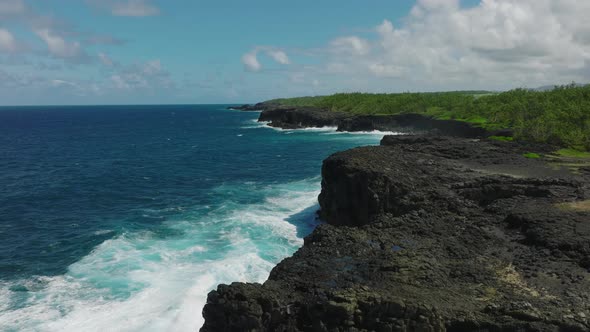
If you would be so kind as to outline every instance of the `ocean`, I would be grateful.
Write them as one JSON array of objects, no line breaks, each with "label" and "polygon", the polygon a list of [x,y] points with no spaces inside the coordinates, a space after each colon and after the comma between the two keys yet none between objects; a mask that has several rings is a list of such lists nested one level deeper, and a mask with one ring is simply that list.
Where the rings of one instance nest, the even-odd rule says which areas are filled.
[{"label": "ocean", "polygon": [[316,217],[322,160],[334,152],[362,145],[377,145],[383,135],[378,133],[353,134],[336,132],[334,128],[299,130],[277,130],[256,122],[259,113],[226,110],[226,105],[181,105],[175,106],[0,107],[0,331],[196,331],[204,323],[201,314],[208,292],[219,284],[236,281],[264,282],[272,268],[284,258],[294,253],[317,224]]}]

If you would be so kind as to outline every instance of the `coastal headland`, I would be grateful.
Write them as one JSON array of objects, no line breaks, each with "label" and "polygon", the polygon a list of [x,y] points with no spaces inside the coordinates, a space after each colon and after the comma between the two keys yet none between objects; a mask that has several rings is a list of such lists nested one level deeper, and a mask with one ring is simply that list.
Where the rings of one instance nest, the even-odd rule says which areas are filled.
[{"label": "coastal headland", "polygon": [[267,103],[236,108],[243,110],[261,110],[260,119],[272,126],[291,129],[310,127],[334,126],[343,131],[400,130],[408,135],[385,136],[379,146],[363,147],[336,153],[323,162],[319,217],[325,222],[306,238],[303,247],[275,267],[264,284],[235,283],[220,286],[209,294],[203,313],[205,321],[202,331],[590,331],[590,161],[581,153],[564,153],[553,141],[511,139],[514,127],[479,126],[469,122],[412,113],[381,115],[354,114],[311,107]]}]

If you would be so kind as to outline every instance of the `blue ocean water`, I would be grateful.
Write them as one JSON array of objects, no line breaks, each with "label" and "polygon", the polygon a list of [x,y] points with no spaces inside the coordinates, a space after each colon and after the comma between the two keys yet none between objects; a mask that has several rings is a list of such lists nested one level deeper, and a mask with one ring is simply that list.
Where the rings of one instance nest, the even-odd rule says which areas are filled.
[{"label": "blue ocean water", "polygon": [[196,331],[202,324],[201,312],[208,292],[218,284],[236,281],[263,282],[274,265],[301,246],[303,237],[316,225],[317,196],[320,189],[321,161],[333,152],[361,145],[377,144],[382,136],[378,133],[360,134],[336,133],[333,128],[295,131],[272,129],[256,122],[258,113],[225,110],[225,105],[172,106],[0,107],[0,331]]}]

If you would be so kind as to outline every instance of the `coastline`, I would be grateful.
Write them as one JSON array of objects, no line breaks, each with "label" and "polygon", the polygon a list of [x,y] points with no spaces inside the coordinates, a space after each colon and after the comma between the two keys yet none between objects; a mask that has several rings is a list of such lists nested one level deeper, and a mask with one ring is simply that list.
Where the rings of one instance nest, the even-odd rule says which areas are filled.
[{"label": "coastline", "polygon": [[[319,197],[321,218],[326,222],[307,237],[300,251],[276,265],[266,283],[221,285],[209,295],[204,311],[205,323],[201,331],[369,331],[514,331],[587,331],[590,327],[590,279],[590,214],[583,204],[590,196],[590,167],[583,166],[574,171],[566,167],[550,167],[546,159],[533,159],[523,156],[530,150],[551,154],[552,146],[519,142],[501,142],[483,139],[495,133],[458,129],[438,120],[426,127],[416,118],[414,123],[391,119],[379,122],[374,118],[335,115],[308,108],[278,108],[274,105],[261,110],[260,120],[269,121],[271,126],[290,129],[336,125],[341,132],[347,125],[352,129],[400,128],[413,132],[429,132],[429,135],[384,136],[380,146],[361,148],[336,153],[325,160],[322,170],[322,191]],[[456,137],[440,136],[449,132]]]},{"label": "coastline", "polygon": [[339,112],[333,112],[313,107],[292,107],[273,104],[259,103],[254,105],[245,105],[228,108],[239,111],[260,111],[259,122],[266,122],[269,126],[284,129],[298,129],[322,127],[336,127],[339,132],[362,132],[379,131],[386,132],[395,130],[416,133],[435,133],[441,135],[456,136],[474,138],[482,138],[492,136],[511,136],[512,132],[508,129],[489,131],[466,122],[454,120],[441,120],[425,115],[412,113],[395,115],[356,115]]}]

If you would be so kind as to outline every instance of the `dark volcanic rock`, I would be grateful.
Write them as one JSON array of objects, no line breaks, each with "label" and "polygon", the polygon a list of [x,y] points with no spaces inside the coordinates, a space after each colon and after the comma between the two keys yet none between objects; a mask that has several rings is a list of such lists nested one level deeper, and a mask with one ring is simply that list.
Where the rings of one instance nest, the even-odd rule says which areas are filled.
[{"label": "dark volcanic rock", "polygon": [[331,126],[336,127],[345,118],[349,116],[343,113],[325,111],[317,108],[307,108],[303,107],[297,108],[279,107],[264,110],[260,115],[259,121],[270,122],[269,125],[274,127],[278,127],[286,129],[296,129],[310,127],[322,127]]},{"label": "dark volcanic rock", "polygon": [[280,106],[276,104],[266,103],[258,103],[254,105],[245,104],[240,106],[231,106],[227,108],[233,110],[250,111],[261,111],[267,109],[278,107]]},{"label": "dark volcanic rock", "polygon": [[426,116],[418,114],[402,114],[398,115],[379,115],[357,116],[343,120],[338,127],[338,131],[370,131],[374,130],[385,131],[397,130],[404,131],[414,131],[427,132],[453,136],[466,137],[485,137],[489,133],[484,129],[475,127],[465,122],[450,120],[439,120]]},{"label": "dark volcanic rock", "polygon": [[465,122],[450,120],[439,120],[426,116],[418,114],[378,115],[354,115],[311,107],[293,107],[270,105],[264,105],[258,121],[269,122],[270,126],[286,129],[295,129],[311,127],[324,127],[328,126],[337,127],[337,131],[346,131],[350,132],[369,131],[427,132],[452,136],[476,138],[499,134],[508,135],[509,133],[504,131],[496,133],[491,133],[481,128],[475,127]]},{"label": "dark volcanic rock", "polygon": [[334,154],[324,162],[322,172],[321,215],[327,221],[306,238],[304,246],[296,253],[276,266],[264,284],[242,284],[222,285],[210,294],[204,311],[205,323],[201,331],[590,331],[590,211],[565,209],[559,203],[588,200],[590,172],[582,171],[577,175],[545,166],[544,161],[523,158],[522,151],[540,151],[548,147],[513,143],[431,136],[394,136],[383,138],[382,146],[359,148]]}]

